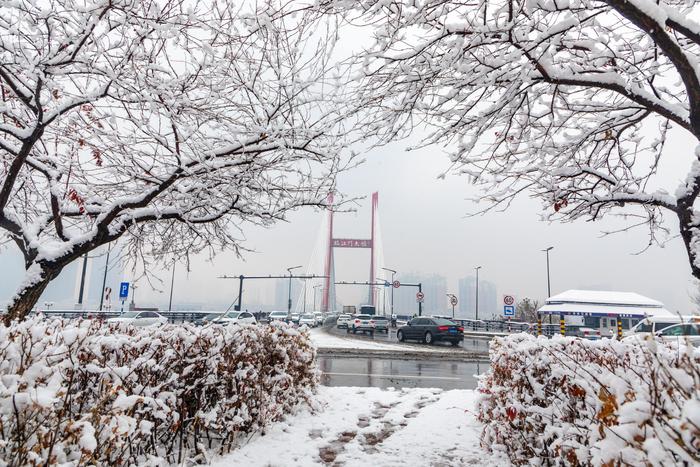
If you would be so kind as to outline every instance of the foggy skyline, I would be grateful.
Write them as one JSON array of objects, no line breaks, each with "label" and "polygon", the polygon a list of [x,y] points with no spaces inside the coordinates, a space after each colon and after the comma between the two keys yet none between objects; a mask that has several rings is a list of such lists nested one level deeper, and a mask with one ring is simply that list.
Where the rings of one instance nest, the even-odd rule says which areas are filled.
[{"label": "foggy skyline", "polygon": [[[385,265],[398,271],[396,279],[409,272],[444,275],[448,292],[457,293],[459,279],[472,273],[475,266],[481,265],[480,278],[497,284],[497,296],[506,293],[543,300],[547,293],[545,256],[541,249],[551,246],[552,295],[571,288],[633,291],[661,301],[672,311],[688,311],[691,306],[690,296],[694,287],[685,250],[677,235],[677,226],[669,223],[672,235],[664,247],[652,245],[644,253],[636,254],[648,246],[649,237],[644,228],[602,237],[600,232],[619,229],[625,225],[624,220],[609,217],[599,222],[547,223],[539,220],[540,203],[522,195],[506,212],[494,212],[472,217],[466,215],[482,207],[465,199],[479,195],[469,186],[467,177],[451,176],[438,180],[450,161],[433,146],[405,153],[406,142],[376,149],[367,155],[367,163],[339,177],[338,190],[349,197],[366,197],[358,203],[356,212],[335,214],[336,237],[369,237],[370,193],[379,190],[379,209]],[[217,279],[219,275],[260,274],[285,274],[287,267],[309,263],[325,213],[314,209],[303,209],[291,214],[286,222],[280,222],[270,229],[243,226],[247,247],[254,250],[238,260],[232,252],[219,252],[211,262],[203,254],[192,258],[190,273],[179,261],[175,277],[174,303],[229,304],[237,295],[237,282]],[[661,179],[673,186],[687,170],[693,146],[675,129],[665,152],[679,154],[676,159],[664,158],[660,168]],[[369,250],[335,250],[336,280],[364,281],[368,279]],[[23,278],[22,262],[16,250],[9,244],[0,254],[0,276],[4,291],[15,290]],[[160,291],[139,290],[141,304],[166,306],[171,272],[159,271]],[[273,303],[275,295],[274,280],[246,284],[245,295],[249,301]],[[359,288],[338,288],[338,303],[364,303],[367,291]],[[0,303],[6,302],[10,296],[0,296]]]}]

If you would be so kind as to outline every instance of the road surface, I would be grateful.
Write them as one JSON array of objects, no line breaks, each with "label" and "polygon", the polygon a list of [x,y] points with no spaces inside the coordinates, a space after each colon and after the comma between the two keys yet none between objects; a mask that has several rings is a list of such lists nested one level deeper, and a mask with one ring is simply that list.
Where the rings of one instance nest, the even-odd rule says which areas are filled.
[{"label": "road surface", "polygon": [[386,388],[390,387],[399,388],[439,388],[447,390],[452,389],[476,389],[477,382],[476,375],[484,373],[488,368],[488,362],[463,362],[422,359],[410,360],[400,360],[371,357],[361,358],[357,357],[349,358],[341,357],[319,356],[318,360],[320,369],[322,373],[321,384],[328,386],[353,386]]},{"label": "road surface", "polygon": [[[376,333],[372,336],[360,333],[356,334],[351,333],[347,333],[346,329],[339,329],[334,326],[326,328],[326,331],[334,335],[385,343],[399,343],[396,334],[396,329],[390,329],[388,334]],[[484,354],[488,354],[488,348],[489,338],[469,338],[465,337],[464,341],[459,347],[467,351],[474,352],[479,352]],[[438,342],[432,345],[436,347],[441,347],[450,348],[451,344],[443,342]],[[423,347],[424,345],[412,341],[404,345],[418,346]]]}]

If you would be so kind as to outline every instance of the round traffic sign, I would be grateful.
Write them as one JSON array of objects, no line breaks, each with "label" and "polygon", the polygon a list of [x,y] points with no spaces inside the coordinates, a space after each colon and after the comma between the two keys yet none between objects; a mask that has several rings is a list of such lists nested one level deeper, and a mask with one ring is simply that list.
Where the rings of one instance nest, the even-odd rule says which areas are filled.
[{"label": "round traffic sign", "polygon": [[418,302],[422,302],[424,300],[424,296],[425,296],[423,292],[419,292],[416,294],[416,298]]},{"label": "round traffic sign", "polygon": [[394,282],[393,280],[392,286],[395,288],[399,288],[400,286],[401,285],[399,280],[395,280]]},{"label": "round traffic sign", "polygon": [[513,305],[515,301],[514,297],[510,295],[505,295],[503,300],[505,305]]},{"label": "round traffic sign", "polygon": [[458,301],[457,297],[453,296],[450,298],[450,302],[452,306],[456,306],[458,302]]}]

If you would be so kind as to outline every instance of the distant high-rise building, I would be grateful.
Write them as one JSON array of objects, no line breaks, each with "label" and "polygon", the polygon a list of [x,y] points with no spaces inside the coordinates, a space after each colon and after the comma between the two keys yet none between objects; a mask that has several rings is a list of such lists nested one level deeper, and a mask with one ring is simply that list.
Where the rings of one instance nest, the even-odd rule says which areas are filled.
[{"label": "distant high-rise building", "polygon": [[[414,284],[421,283],[423,292],[425,297],[423,304],[423,313],[428,315],[435,314],[445,315],[447,308],[447,289],[445,277],[435,274],[408,273],[406,274],[397,275],[396,279],[405,284]],[[394,308],[396,314],[407,315],[412,315],[418,312],[418,305],[416,299],[417,287],[402,287],[394,290]]]},{"label": "distant high-rise building", "polygon": [[[289,279],[277,279],[275,285],[275,299],[274,306],[275,310],[287,310],[289,294]],[[292,308],[294,309],[299,294],[303,287],[300,286],[299,280],[292,280],[291,288]]]},{"label": "distant high-rise building", "polygon": [[[459,300],[457,316],[469,319],[475,319],[476,315],[476,278],[472,275],[459,280],[458,287],[459,293],[458,298]],[[497,289],[495,284],[489,281],[480,278],[479,283],[479,319],[490,319],[497,314],[498,301],[497,300]]]}]

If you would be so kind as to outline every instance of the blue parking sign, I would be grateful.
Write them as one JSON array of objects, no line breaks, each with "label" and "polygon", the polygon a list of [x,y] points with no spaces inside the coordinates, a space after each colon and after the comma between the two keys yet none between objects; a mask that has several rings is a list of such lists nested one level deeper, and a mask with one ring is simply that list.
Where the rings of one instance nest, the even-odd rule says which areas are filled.
[{"label": "blue parking sign", "polygon": [[128,297],[129,291],[129,282],[121,282],[120,285],[119,294],[119,298],[121,299],[125,299]]},{"label": "blue parking sign", "polygon": [[515,314],[515,306],[511,305],[504,305],[504,312],[503,310],[504,316],[514,316]]}]

